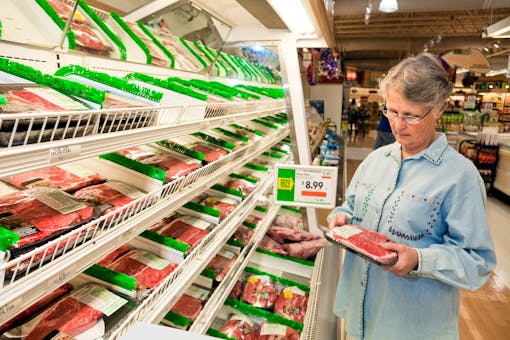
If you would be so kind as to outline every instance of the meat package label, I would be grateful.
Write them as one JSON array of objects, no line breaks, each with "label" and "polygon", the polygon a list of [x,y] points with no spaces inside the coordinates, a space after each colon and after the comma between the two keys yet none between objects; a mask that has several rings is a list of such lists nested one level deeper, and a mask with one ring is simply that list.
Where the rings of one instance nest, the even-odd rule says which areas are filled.
[{"label": "meat package label", "polygon": [[286,326],[278,324],[268,323],[264,323],[261,328],[260,333],[261,336],[268,335],[276,335],[285,336],[286,334]]},{"label": "meat package label", "polygon": [[101,312],[107,316],[111,315],[125,304],[128,301],[107,290],[101,287],[90,285],[92,286],[86,287],[82,287],[77,290],[70,295],[77,300]]},{"label": "meat package label", "polygon": [[67,163],[69,164],[65,164],[57,165],[57,167],[74,175],[81,178],[84,178],[96,175],[97,174],[93,171],[77,164]]},{"label": "meat package label", "polygon": [[155,255],[148,252],[142,252],[137,252],[134,254],[130,256],[130,258],[142,263],[154,269],[158,270],[162,270],[169,265],[169,261],[167,261],[156,256]]},{"label": "meat package label", "polygon": [[194,227],[198,228],[202,230],[207,230],[211,225],[212,224],[208,222],[191,216],[183,216],[179,218],[182,222],[183,222]]},{"label": "meat package label", "polygon": [[291,287],[286,288],[283,290],[283,294],[285,298],[293,298],[291,297],[295,294],[296,295],[304,296],[305,294],[306,293],[297,287],[293,286]]},{"label": "meat package label", "polygon": [[193,285],[191,285],[188,289],[186,293],[188,295],[195,298],[200,300],[201,301],[205,301],[207,298],[209,294],[209,291]]},{"label": "meat package label", "polygon": [[40,87],[32,87],[28,88],[25,88],[25,90],[29,91],[45,99],[50,102],[67,110],[73,111],[74,110],[87,110],[88,108],[84,105],[72,99],[61,93],[50,88]]},{"label": "meat package label", "polygon": [[271,282],[271,280],[269,276],[257,275],[253,275],[249,277],[247,281],[250,283],[257,283],[259,280],[265,282]]},{"label": "meat package label", "polygon": [[254,326],[254,321],[250,319],[250,318],[245,315],[241,314],[235,314],[229,319],[232,320],[238,320],[246,323],[250,325],[250,326]]},{"label": "meat package label", "polygon": [[144,196],[144,193],[135,188],[120,182],[117,182],[113,181],[111,182],[107,182],[107,185],[113,189],[132,199],[136,199]]},{"label": "meat package label", "polygon": [[29,193],[30,196],[40,201],[55,210],[62,214],[66,214],[80,210],[88,206],[87,205],[74,199],[70,195],[56,189],[48,189],[44,189],[32,190]]},{"label": "meat package label", "polygon": [[347,225],[345,226],[337,227],[333,229],[331,231],[333,235],[331,236],[339,236],[339,237],[347,239],[353,236],[362,232],[362,231],[356,228]]},{"label": "meat package label", "polygon": [[231,259],[235,256],[235,253],[232,252],[227,250],[222,249],[218,252],[218,256],[219,255],[226,258],[230,260]]}]

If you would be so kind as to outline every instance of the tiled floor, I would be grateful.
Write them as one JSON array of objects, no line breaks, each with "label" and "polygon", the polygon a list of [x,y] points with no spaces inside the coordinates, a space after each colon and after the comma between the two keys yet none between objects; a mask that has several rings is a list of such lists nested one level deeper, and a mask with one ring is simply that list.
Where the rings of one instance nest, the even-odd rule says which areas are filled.
[{"label": "tiled floor", "polygon": [[[497,255],[498,263],[489,282],[483,287],[475,292],[463,291],[462,295],[459,328],[461,340],[497,340],[510,339],[510,205],[496,198],[489,197],[486,208],[487,216]],[[347,177],[349,181],[356,168],[371,150],[374,143],[375,131],[371,131],[367,137],[351,136],[347,138],[346,148],[347,166]]]}]

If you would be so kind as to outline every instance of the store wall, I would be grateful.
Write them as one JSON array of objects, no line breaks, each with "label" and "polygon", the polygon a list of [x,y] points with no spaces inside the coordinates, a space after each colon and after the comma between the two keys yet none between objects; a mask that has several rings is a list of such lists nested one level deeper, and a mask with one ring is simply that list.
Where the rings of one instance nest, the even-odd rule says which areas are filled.
[{"label": "store wall", "polygon": [[310,87],[310,95],[309,99],[324,100],[325,104],[325,119],[330,118],[332,122],[336,124],[337,128],[337,132],[340,132],[341,122],[342,103],[343,97],[343,84],[318,84]]}]

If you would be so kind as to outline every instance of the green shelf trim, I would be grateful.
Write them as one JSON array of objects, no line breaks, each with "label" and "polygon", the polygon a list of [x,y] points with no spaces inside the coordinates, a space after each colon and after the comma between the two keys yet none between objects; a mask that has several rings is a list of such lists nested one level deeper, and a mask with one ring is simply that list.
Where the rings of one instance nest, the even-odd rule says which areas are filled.
[{"label": "green shelf trim", "polygon": [[247,60],[244,60],[245,65],[249,68],[256,77],[258,82],[264,83],[262,82],[268,82],[268,80],[265,76],[255,65],[255,64]]},{"label": "green shelf trim", "polygon": [[285,154],[286,155],[289,153],[286,150],[280,149],[276,147],[271,147],[270,150],[273,151]]},{"label": "green shelf trim", "polygon": [[161,169],[151,165],[142,163],[119,154],[115,153],[109,153],[98,156],[102,159],[105,159],[133,170],[143,174],[149,177],[159,180],[163,182],[166,180],[166,172]]},{"label": "green shelf trim", "polygon": [[266,121],[271,122],[272,122],[276,123],[280,125],[287,125],[288,123],[289,122],[285,119],[281,119],[276,117],[269,116],[264,117],[260,118]]},{"label": "green shelf trim", "polygon": [[0,20],[0,39],[1,39],[3,31],[2,23]]},{"label": "green shelf trim", "polygon": [[197,132],[192,134],[192,135],[212,144],[218,145],[222,147],[226,148],[230,150],[234,149],[236,147],[234,143],[216,138],[214,137],[201,132]]},{"label": "green shelf trim", "polygon": [[258,182],[257,179],[248,177],[246,176],[239,175],[235,173],[232,173],[228,176],[230,177],[240,179],[242,179],[255,184]]},{"label": "green shelf trim", "polygon": [[256,206],[254,209],[254,210],[259,211],[265,213],[267,213],[268,209],[268,208],[260,206]]},{"label": "green shelf trim", "polygon": [[243,221],[242,224],[247,227],[251,229],[253,229],[257,228],[257,224],[252,223],[245,221]]},{"label": "green shelf trim", "polygon": [[216,278],[216,274],[215,274],[214,270],[205,268],[207,269],[205,269],[199,274],[205,277],[209,278],[213,280]]},{"label": "green shelf trim", "polygon": [[79,5],[84,11],[102,30],[113,42],[117,46],[119,50],[121,60],[126,60],[127,56],[126,47],[122,41],[110,28],[95,12],[94,10],[90,8],[86,2],[82,0],[79,0]]},{"label": "green shelf trim", "polygon": [[281,159],[283,156],[279,154],[266,151],[267,152],[263,152],[263,155],[269,157],[277,159]]},{"label": "green shelf trim", "polygon": [[261,98],[259,95],[244,91],[238,88],[236,88],[220,83],[221,82],[210,81],[209,84],[216,87],[220,88],[226,91],[234,93],[235,95],[240,97],[244,99],[249,99],[251,98],[259,100]]},{"label": "green shelf trim", "polygon": [[240,248],[242,248],[246,245],[245,244],[244,242],[232,239],[229,239],[226,243],[229,245]]},{"label": "green shelf trim", "polygon": [[76,75],[101,83],[121,90],[155,102],[160,102],[163,96],[163,93],[139,86],[135,84],[131,83],[124,79],[108,75],[108,74],[95,71],[85,68],[79,65],[69,65],[58,69],[55,73],[56,76]]},{"label": "green shelf trim", "polygon": [[165,315],[164,319],[170,322],[179,327],[187,328],[191,323],[190,319],[179,314],[171,310]]},{"label": "green shelf trim", "polygon": [[197,41],[192,42],[192,43],[196,48],[198,50],[204,55],[209,62],[209,63],[213,63],[214,61],[214,60]]},{"label": "green shelf trim", "polygon": [[205,159],[205,155],[201,152],[185,147],[185,146],[163,140],[164,141],[159,141],[155,143],[166,148],[177,152],[191,157],[193,158],[201,161]]},{"label": "green shelf trim", "polygon": [[281,208],[286,210],[294,212],[300,214],[302,214],[302,211],[298,208],[297,208],[290,206],[281,206]]},{"label": "green shelf trim", "polygon": [[193,79],[188,82],[189,86],[196,88],[209,93],[215,95],[231,100],[235,95],[235,94],[224,91],[213,86],[208,83],[208,82],[196,79]]},{"label": "green shelf trim", "polygon": [[256,251],[273,257],[281,259],[298,263],[304,265],[313,267],[315,265],[314,261],[306,260],[299,258],[287,256],[283,256],[266,250],[259,248],[257,248]]},{"label": "green shelf trim", "polygon": [[267,172],[269,171],[269,168],[265,166],[261,165],[257,165],[252,163],[248,163],[242,166],[253,170]]},{"label": "green shelf trim", "polygon": [[215,63],[215,65],[219,65],[224,70],[227,78],[230,74],[230,73],[228,69],[222,61],[220,60],[219,55],[220,52],[212,49],[206,45],[203,45],[204,48],[209,54],[213,59]]},{"label": "green shelf trim", "polygon": [[110,12],[110,14],[113,19],[133,40],[142,50],[145,54],[146,56],[146,63],[148,64],[152,64],[152,56],[149,49],[142,39],[139,38],[124,21],[118,14],[114,12]]},{"label": "green shelf trim", "polygon": [[238,87],[243,88],[248,90],[271,98],[276,99],[284,98],[284,93],[283,88],[267,88],[252,86],[239,84],[233,87]]},{"label": "green shelf trim", "polygon": [[3,226],[0,226],[0,251],[4,252],[12,246],[17,243],[20,237],[21,236],[17,234],[8,229]]},{"label": "green shelf trim", "polygon": [[179,38],[181,42],[188,51],[197,58],[198,61],[202,64],[204,68],[208,67],[208,65],[198,53],[190,46],[188,42],[181,37],[179,37]]},{"label": "green shelf trim", "polygon": [[135,291],[137,282],[136,278],[120,272],[115,271],[109,268],[95,264],[90,267],[83,272],[88,275],[102,280],[127,290],[131,291]]},{"label": "green shelf trim", "polygon": [[206,102],[208,98],[207,95],[197,92],[187,87],[181,85],[175,82],[164,80],[157,78],[152,77],[141,73],[132,73],[125,76],[125,79],[133,79],[148,83],[156,86],[176,92],[198,99]]},{"label": "green shelf trim", "polygon": [[217,128],[213,128],[212,130],[225,135],[226,136],[237,139],[241,141],[248,142],[249,140],[249,138],[247,136],[235,133],[225,129],[218,127]]},{"label": "green shelf trim", "polygon": [[250,80],[254,80],[252,81],[259,80],[256,75],[253,71],[249,66],[249,62],[248,62],[244,59],[238,56],[234,56],[234,57],[242,69],[250,76]]},{"label": "green shelf trim", "polygon": [[0,105],[6,105],[7,103],[7,101],[4,95],[0,94]]},{"label": "green shelf trim", "polygon": [[215,217],[219,217],[221,212],[222,211],[194,202],[187,202],[187,203],[183,205],[183,207],[197,212],[206,214]]},{"label": "green shelf trim", "polygon": [[269,128],[277,130],[278,128],[278,126],[269,122],[259,119],[254,119],[250,121],[260,124]]},{"label": "green shelf trim", "polygon": [[286,318],[280,315],[275,314],[261,308],[255,307],[249,304],[229,297],[225,302],[225,305],[229,306],[238,311],[244,314],[251,315],[260,318],[264,319],[271,323],[275,323],[287,326],[292,328],[298,331],[298,332],[302,332],[303,328],[303,324],[299,322],[292,320]]},{"label": "green shelf trim", "polygon": [[137,20],[137,24],[148,37],[158,46],[169,59],[170,61],[170,68],[174,69],[175,63],[175,58],[171,52],[160,42],[157,38],[142,22],[138,21]]},{"label": "green shelf trim", "polygon": [[239,78],[239,73],[237,69],[225,55],[226,54],[222,52],[221,51],[219,55],[222,60],[227,63],[227,64],[235,73],[236,78]]},{"label": "green shelf trim", "polygon": [[238,129],[247,131],[255,134],[262,137],[263,135],[264,137],[264,133],[258,130],[253,129],[243,126],[239,125],[234,123],[235,124],[230,124],[231,127]]},{"label": "green shelf trim", "polygon": [[178,241],[170,237],[166,237],[153,231],[149,230],[146,230],[139,235],[141,236],[162,245],[175,249],[183,253],[186,253],[190,247],[188,244]]},{"label": "green shelf trim", "polygon": [[212,328],[209,328],[206,333],[207,335],[218,338],[228,340],[237,340],[234,338],[229,337],[217,330]]},{"label": "green shelf trim", "polygon": [[244,79],[251,81],[253,77],[252,76],[243,66],[239,61],[238,59],[239,57],[228,54],[227,54],[234,64],[237,65],[238,69],[243,73]]},{"label": "green shelf trim", "polygon": [[[39,5],[63,32],[65,28],[66,23],[58,14],[50,4],[45,0],[35,0]],[[69,49],[76,50],[76,37],[70,26],[66,35],[68,39],[68,43]]]},{"label": "green shelf trim", "polygon": [[245,272],[257,275],[260,275],[269,276],[273,281],[278,282],[288,287],[296,286],[297,287],[305,292],[309,293],[310,292],[310,288],[308,285],[292,280],[284,278],[265,272],[253,267],[247,266],[244,270]]},{"label": "green shelf trim", "polygon": [[242,198],[244,198],[244,195],[242,191],[241,190],[237,190],[220,184],[214,184],[211,188],[217,191],[236,196]]}]

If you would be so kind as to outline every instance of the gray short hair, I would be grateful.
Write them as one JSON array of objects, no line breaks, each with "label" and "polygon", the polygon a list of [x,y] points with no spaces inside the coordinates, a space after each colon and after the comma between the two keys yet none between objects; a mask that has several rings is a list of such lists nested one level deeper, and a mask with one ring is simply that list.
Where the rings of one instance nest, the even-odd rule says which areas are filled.
[{"label": "gray short hair", "polygon": [[428,53],[422,53],[405,59],[395,66],[391,68],[387,75],[380,83],[380,89],[385,100],[389,89],[394,89],[399,92],[408,100],[419,103],[431,108],[437,108],[443,105],[448,98],[454,85],[448,79],[448,75],[435,55]]}]

